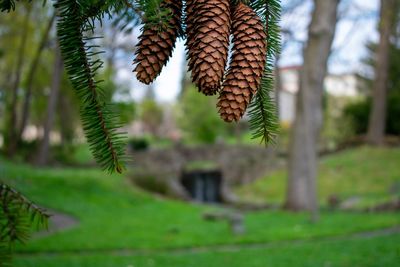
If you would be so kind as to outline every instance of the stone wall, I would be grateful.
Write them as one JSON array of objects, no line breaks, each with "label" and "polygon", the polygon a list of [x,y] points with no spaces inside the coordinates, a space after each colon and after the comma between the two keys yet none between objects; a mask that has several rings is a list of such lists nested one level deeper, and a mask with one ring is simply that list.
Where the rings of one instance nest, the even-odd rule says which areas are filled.
[{"label": "stone wall", "polygon": [[251,182],[263,176],[269,171],[275,169],[284,163],[278,158],[273,150],[257,146],[250,146],[238,145],[232,146],[221,144],[216,145],[208,145],[193,147],[188,147],[179,145],[166,149],[153,149],[141,152],[132,152],[134,159],[132,179],[135,181],[139,176],[142,179],[147,176],[161,184],[162,188],[166,188],[165,191],[168,195],[179,198],[188,199],[188,196],[180,182],[181,175],[193,162],[208,162],[203,166],[197,168],[212,168],[221,171],[223,176],[222,197],[224,202],[234,202],[235,198],[230,189],[234,186]]}]

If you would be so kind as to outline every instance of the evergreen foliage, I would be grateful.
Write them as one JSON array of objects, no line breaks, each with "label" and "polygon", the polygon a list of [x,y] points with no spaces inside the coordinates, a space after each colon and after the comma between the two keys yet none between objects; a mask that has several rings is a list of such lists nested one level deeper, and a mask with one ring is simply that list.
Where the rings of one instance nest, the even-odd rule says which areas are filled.
[{"label": "evergreen foliage", "polygon": [[250,128],[253,134],[253,138],[260,138],[266,144],[270,142],[273,142],[277,134],[279,125],[276,110],[275,103],[272,97],[274,90],[274,80],[273,73],[275,60],[275,56],[280,53],[281,46],[280,29],[278,24],[280,19],[281,9],[280,0],[257,0],[251,2],[251,5],[261,18],[263,18],[267,34],[267,60],[264,74],[262,81],[261,86],[250,105],[249,118],[250,116]]},{"label": "evergreen foliage", "polygon": [[2,12],[7,11],[5,12],[10,12],[11,10],[15,10],[15,1],[13,0],[1,0],[0,3],[0,11]]},{"label": "evergreen foliage", "polygon": [[110,172],[116,171],[121,173],[123,169],[124,141],[124,135],[116,130],[120,127],[120,123],[114,120],[117,118],[113,112],[113,107],[109,104],[105,103],[103,93],[99,84],[95,77],[97,70],[102,67],[102,63],[100,59],[94,59],[100,52],[94,51],[94,46],[89,44],[94,37],[87,37],[83,34],[94,29],[94,19],[101,19],[104,14],[107,10],[103,0],[102,4],[92,5],[91,1],[81,1],[59,0],[55,5],[59,12],[59,20],[57,26],[57,31],[66,69],[73,86],[76,90],[78,95],[81,100],[81,115],[83,128],[95,159],[102,167]]},{"label": "evergreen foliage", "polygon": [[11,254],[14,243],[19,242],[23,243],[28,240],[32,222],[33,223],[37,223],[37,225],[42,227],[47,228],[47,223],[49,216],[45,211],[26,198],[24,196],[7,185],[0,182],[0,261],[0,267],[6,266],[10,266],[11,262]]}]

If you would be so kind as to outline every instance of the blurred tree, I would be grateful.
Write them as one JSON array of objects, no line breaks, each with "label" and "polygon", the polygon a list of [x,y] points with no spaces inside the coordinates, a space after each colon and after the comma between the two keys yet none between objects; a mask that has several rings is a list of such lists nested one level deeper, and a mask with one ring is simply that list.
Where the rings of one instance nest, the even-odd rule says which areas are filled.
[{"label": "blurred tree", "polygon": [[380,38],[376,54],[375,77],[373,89],[372,108],[369,118],[369,123],[367,137],[367,142],[373,145],[382,145],[384,141],[385,128],[387,104],[387,95],[388,75],[389,61],[390,39],[394,32],[398,15],[400,5],[398,0],[381,0],[380,22],[379,25]]},{"label": "blurred tree", "polygon": [[143,100],[140,104],[139,108],[140,112],[139,114],[141,122],[144,124],[146,130],[153,136],[158,136],[159,132],[158,130],[163,120],[163,110],[161,106],[156,102],[155,97],[154,89],[151,85],[146,92],[146,95]]},{"label": "blurred tree", "polygon": [[62,149],[68,153],[70,149],[73,144],[74,139],[76,130],[79,126],[79,102],[75,94],[73,93],[70,82],[65,72],[64,71],[63,75],[61,87],[61,92],[58,98],[57,113],[58,117],[57,118],[56,125],[60,132],[61,142]]},{"label": "blurred tree", "polygon": [[[390,43],[389,54],[388,70],[386,88],[387,94],[386,117],[384,125],[385,125],[385,134],[394,135],[400,135],[400,122],[398,118],[400,117],[400,75],[399,77],[400,69],[400,32],[398,32],[392,36],[393,42]],[[370,95],[366,98],[349,104],[344,108],[344,117],[350,119],[355,134],[366,134],[368,130],[369,119],[372,109],[372,95]],[[374,69],[377,65],[377,56],[376,56],[378,45],[375,43],[370,43],[367,47],[369,52],[369,56],[365,61],[365,66]],[[364,77],[365,81],[365,91],[369,93],[373,92],[374,78]]]},{"label": "blurred tree", "polygon": [[51,130],[53,126],[58,97],[61,85],[62,76],[63,72],[63,66],[60,49],[57,44],[54,50],[55,57],[54,58],[53,72],[54,70],[53,75],[50,94],[49,96],[46,115],[46,119],[44,125],[44,130],[43,137],[41,141],[41,145],[40,145],[36,163],[39,165],[46,165],[48,161],[49,157],[50,136]]},{"label": "blurred tree", "polygon": [[14,78],[10,89],[10,96],[8,97],[5,112],[7,112],[6,114],[4,138],[5,150],[8,156],[12,156],[15,154],[17,147],[17,136],[18,132],[17,127],[17,108],[21,77],[22,76],[23,66],[25,62],[25,54],[27,43],[29,31],[29,22],[32,9],[32,6],[28,4],[25,9],[26,13],[25,15],[23,24],[21,28],[20,42],[18,48],[18,53],[16,56],[16,61],[15,70],[13,78]]},{"label": "blurred tree", "polygon": [[[2,123],[2,129],[4,140],[4,150],[11,156],[20,151],[19,146],[25,145],[21,138],[24,120],[28,121],[28,117],[32,117],[33,121],[37,120],[37,115],[41,113],[43,104],[34,103],[37,100],[41,100],[47,89],[50,72],[52,57],[47,51],[48,40],[50,29],[52,24],[51,20],[51,9],[38,2],[29,4],[30,12],[36,16],[27,16],[27,12],[24,4],[15,12],[2,16],[1,19],[0,50],[8,51],[0,62],[0,71],[4,74],[4,78],[0,79],[0,87],[3,90],[2,99],[0,106],[3,110]],[[20,49],[15,49],[21,42],[21,32],[25,24],[28,33],[26,37],[26,44],[23,55],[20,75],[17,88],[17,95],[13,94],[16,82],[14,73],[20,56]],[[31,104],[34,104],[34,109],[31,108]],[[40,75],[35,74],[40,70]]]},{"label": "blurred tree", "polygon": [[201,95],[200,96],[194,87],[186,89],[183,93],[182,100],[180,106],[180,112],[178,120],[178,123],[188,138],[194,141],[205,143],[214,143],[218,137],[225,135],[229,126],[220,120],[219,116],[215,111],[216,99]]},{"label": "blurred tree", "polygon": [[309,28],[308,40],[303,53],[304,62],[300,74],[300,87],[297,98],[296,117],[291,138],[289,157],[289,166],[288,183],[285,206],[289,209],[296,210],[311,210],[312,214],[311,218],[314,222],[318,217],[318,211],[316,189],[317,161],[317,146],[319,134],[322,124],[323,113],[322,108],[323,81],[327,71],[327,63],[336,28],[338,0],[314,0],[314,8],[311,22]]},{"label": "blurred tree", "polygon": [[30,113],[30,109],[32,98],[32,92],[34,85],[34,81],[43,51],[45,48],[48,42],[50,31],[53,25],[55,18],[56,13],[54,12],[49,19],[48,23],[41,34],[40,41],[28,71],[26,89],[23,105],[23,109],[22,111],[20,127],[19,128],[16,137],[17,145],[21,140],[22,135],[27,125],[29,119]]}]

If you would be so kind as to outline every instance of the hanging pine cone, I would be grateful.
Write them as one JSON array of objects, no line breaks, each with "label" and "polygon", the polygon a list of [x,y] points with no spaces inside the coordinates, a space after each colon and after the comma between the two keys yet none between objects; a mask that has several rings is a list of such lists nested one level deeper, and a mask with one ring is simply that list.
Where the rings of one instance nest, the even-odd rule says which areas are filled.
[{"label": "hanging pine cone", "polygon": [[192,80],[202,93],[206,95],[213,95],[217,93],[221,86],[225,70],[228,55],[230,28],[230,9],[229,0],[188,0],[186,8],[187,41],[189,68],[192,72]]},{"label": "hanging pine cone", "polygon": [[217,104],[221,118],[227,122],[238,121],[244,114],[252,98],[252,96],[256,94],[261,82],[266,62],[266,34],[261,20],[251,8],[241,2],[236,8],[233,14],[232,21],[233,47],[233,51],[231,63]]},{"label": "hanging pine cone", "polygon": [[158,26],[152,26],[146,27],[146,24],[142,33],[139,38],[138,48],[136,52],[136,57],[133,63],[137,64],[134,72],[136,72],[138,80],[146,84],[150,84],[160,74],[162,69],[166,64],[172,54],[181,25],[182,7],[182,0],[164,0],[161,4],[162,8],[169,8],[172,13],[168,26],[160,30]]}]

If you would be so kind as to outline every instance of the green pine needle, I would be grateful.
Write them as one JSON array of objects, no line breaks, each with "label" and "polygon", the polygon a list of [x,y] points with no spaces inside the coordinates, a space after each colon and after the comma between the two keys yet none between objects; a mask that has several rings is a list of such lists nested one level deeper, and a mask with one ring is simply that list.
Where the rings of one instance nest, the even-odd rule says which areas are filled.
[{"label": "green pine needle", "polygon": [[256,95],[255,95],[249,108],[250,126],[252,133],[252,138],[256,139],[261,138],[261,141],[267,144],[275,141],[278,132],[279,126],[276,110],[275,102],[273,98],[274,88],[274,78],[273,74],[275,57],[280,51],[281,44],[279,23],[281,11],[281,5],[280,0],[256,0],[251,3],[252,8],[263,18],[267,35],[267,58],[264,75],[263,76],[261,85]]},{"label": "green pine needle", "polygon": [[115,171],[121,173],[124,168],[125,140],[125,134],[118,132],[118,128],[121,126],[117,121],[112,105],[105,103],[99,83],[95,78],[96,71],[103,66],[100,59],[94,59],[99,52],[93,52],[93,46],[89,45],[91,38],[84,37],[85,32],[93,29],[95,19],[101,19],[105,10],[109,10],[104,6],[104,2],[94,6],[86,3],[91,1],[65,0],[58,0],[55,5],[59,13],[59,20],[57,24],[57,32],[65,66],[70,79],[75,90],[81,101],[81,118],[85,134],[90,146],[91,151],[97,161],[103,169],[111,173]]},{"label": "green pine needle", "polygon": [[24,196],[7,185],[0,182],[0,267],[11,266],[11,259],[12,249],[15,242],[24,243],[29,237],[32,223],[36,223],[38,227],[42,227],[47,229],[47,222],[50,215],[46,213],[43,209],[37,206],[26,198]]}]

